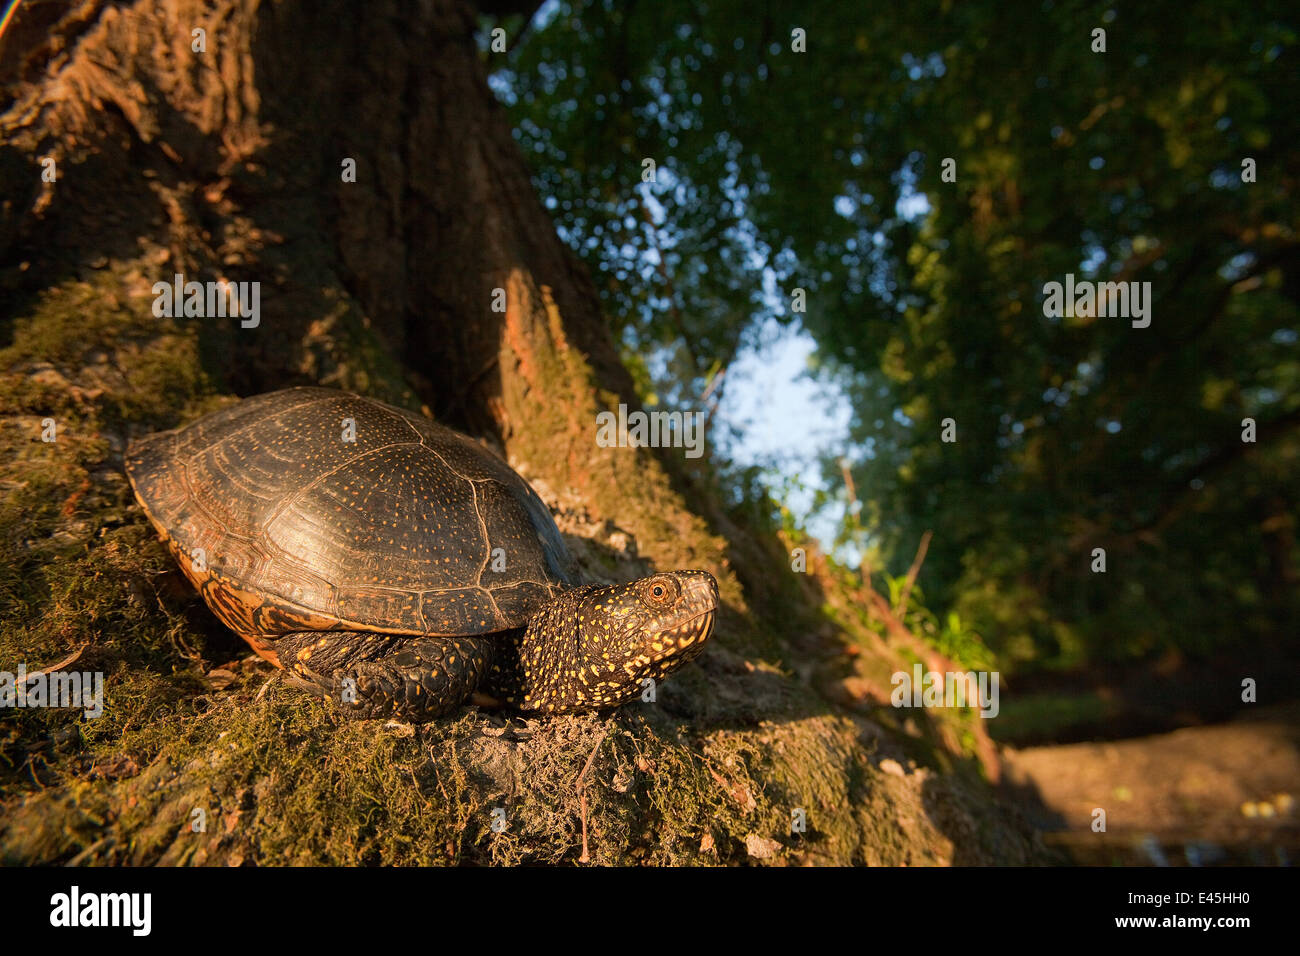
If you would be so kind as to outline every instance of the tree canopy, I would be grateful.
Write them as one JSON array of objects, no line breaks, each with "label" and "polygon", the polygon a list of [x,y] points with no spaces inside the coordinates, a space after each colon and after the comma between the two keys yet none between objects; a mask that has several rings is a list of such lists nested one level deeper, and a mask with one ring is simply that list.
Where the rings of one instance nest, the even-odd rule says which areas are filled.
[{"label": "tree canopy", "polygon": [[[919,581],[933,606],[969,620],[1008,667],[1130,657],[1172,647],[1191,652],[1282,633],[1296,608],[1295,494],[1300,446],[1297,341],[1297,84],[1295,10],[1280,4],[923,3],[878,7],[820,2],[780,11],[733,1],[562,4],[516,47],[495,77],[543,195],[566,240],[588,262],[645,396],[694,403],[768,320],[797,321],[816,340],[818,372],[842,387],[852,403],[851,447],[837,452],[851,460],[871,570],[905,570],[924,531],[935,532]],[[1045,315],[1044,284],[1074,280],[1151,283],[1149,327],[1122,317]],[[807,312],[791,311],[796,288],[806,290]],[[843,489],[838,463],[827,460],[827,476]],[[645,158],[655,161],[655,181],[642,182]],[[953,419],[956,441],[943,441],[943,420]]]}]

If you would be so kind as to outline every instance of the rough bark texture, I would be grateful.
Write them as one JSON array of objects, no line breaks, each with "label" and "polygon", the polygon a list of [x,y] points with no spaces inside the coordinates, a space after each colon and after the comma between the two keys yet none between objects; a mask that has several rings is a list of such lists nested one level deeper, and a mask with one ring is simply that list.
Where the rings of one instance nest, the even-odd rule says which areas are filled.
[{"label": "rough bark texture", "polygon": [[[914,650],[882,641],[867,609],[813,557],[810,575],[791,575],[787,542],[751,530],[721,509],[705,485],[656,452],[595,446],[595,413],[636,397],[606,328],[591,280],[556,236],[487,82],[471,9],[449,0],[291,2],[142,0],[20,15],[0,60],[7,86],[0,119],[0,434],[5,502],[0,512],[0,670],[47,666],[77,651],[77,666],[107,673],[105,716],[83,721],[70,711],[18,711],[1,734],[4,859],[82,862],[300,862],[575,861],[580,856],[578,772],[598,747],[586,784],[591,859],[601,862],[1017,862],[1043,859],[1035,837],[993,799],[980,777],[971,715],[901,714],[887,705],[890,672],[910,667]],[[346,721],[283,687],[207,614],[151,535],[121,476],[121,453],[129,436],[176,424],[239,396],[296,383],[339,385],[419,409],[487,440],[539,487],[590,578],[625,581],[653,567],[704,567],[718,576],[725,606],[718,636],[702,660],[662,687],[659,702],[599,716],[536,722],[475,713],[418,729]],[[261,281],[261,324],[154,317],[151,286],[177,272],[201,280]],[[56,419],[58,442],[39,441],[44,419]],[[42,158],[56,160],[57,182],[41,182]],[[507,808],[508,830],[491,830],[494,807]],[[357,182],[341,182],[343,159],[356,159]],[[206,29],[206,52],[191,51],[193,29]],[[507,290],[505,313],[492,310],[496,288]],[[799,809],[808,829],[791,831]]]}]

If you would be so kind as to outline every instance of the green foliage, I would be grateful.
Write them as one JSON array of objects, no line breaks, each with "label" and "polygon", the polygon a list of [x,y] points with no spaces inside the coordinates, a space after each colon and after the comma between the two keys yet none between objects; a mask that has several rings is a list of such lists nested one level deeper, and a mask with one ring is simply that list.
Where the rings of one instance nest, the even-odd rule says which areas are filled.
[{"label": "green foliage", "polygon": [[[996,665],[993,656],[980,637],[956,611],[949,611],[942,619],[926,605],[925,597],[921,589],[914,585],[907,595],[907,604],[897,612],[901,620],[912,632],[966,670],[996,670]],[[891,606],[898,608],[906,586],[906,576],[883,575]]]},{"label": "green foliage", "polygon": [[[923,531],[935,537],[920,577],[943,633],[982,633],[1003,667],[1130,658],[1171,646],[1199,654],[1239,641],[1278,640],[1297,609],[1296,489],[1298,476],[1300,251],[1295,229],[1297,42],[1294,6],[1267,2],[1229,10],[1219,4],[923,3],[872,8],[827,2],[762,12],[743,2],[562,5],[497,76],[541,191],[570,244],[587,260],[625,347],[667,356],[647,366],[660,397],[698,396],[710,368],[727,365],[766,319],[790,320],[787,297],[797,285],[810,293],[803,326],[817,340],[820,373],[844,387],[852,402],[853,479],[862,503],[858,530],[892,573],[904,570]],[[1080,280],[1151,282],[1152,325],[1134,329],[1126,318],[1047,318],[1042,311],[1043,285],[1072,273]],[[1257,444],[1240,441],[1245,417],[1260,423]],[[792,28],[807,30],[807,54],[791,51]],[[658,182],[641,184],[642,159],[655,159]],[[944,418],[957,422],[957,442],[939,441]],[[1107,573],[1090,570],[1096,547],[1107,549]],[[1243,158],[1257,162],[1258,182],[1241,181]],[[1094,28],[1107,30],[1107,52],[1091,51]],[[956,159],[956,182],[940,177],[944,157]]]}]

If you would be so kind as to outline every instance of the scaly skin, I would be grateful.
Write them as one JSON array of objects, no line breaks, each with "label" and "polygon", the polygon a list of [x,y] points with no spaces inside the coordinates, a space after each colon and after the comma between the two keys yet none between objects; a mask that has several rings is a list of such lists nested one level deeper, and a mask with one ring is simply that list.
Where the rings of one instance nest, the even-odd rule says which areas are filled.
[{"label": "scaly skin", "polygon": [[650,576],[628,584],[609,587],[584,586],[568,591],[539,609],[520,639],[506,636],[416,637],[345,631],[297,632],[274,640],[274,649],[293,682],[340,702],[345,711],[360,717],[392,717],[419,722],[453,712],[477,689],[480,700],[525,712],[558,714],[614,708],[643,694],[649,680],[658,681],[699,654],[712,631],[718,600],[716,580],[705,571],[680,571]]},{"label": "scaly skin", "polygon": [[574,588],[548,603],[535,615],[514,655],[502,647],[482,690],[506,704],[523,711],[561,713],[612,708],[641,695],[650,679],[656,681],[698,656],[713,627],[719,597],[714,577],[705,571],[681,571],[654,575],[623,586]]}]

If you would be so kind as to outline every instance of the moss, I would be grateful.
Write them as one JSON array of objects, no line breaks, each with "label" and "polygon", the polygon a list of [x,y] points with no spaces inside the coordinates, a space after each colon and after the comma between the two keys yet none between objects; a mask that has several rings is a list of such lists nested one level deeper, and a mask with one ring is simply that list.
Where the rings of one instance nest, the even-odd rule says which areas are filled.
[{"label": "moss", "polygon": [[[1034,843],[1022,830],[982,811],[994,804],[978,783],[958,776],[942,784],[957,797],[936,797],[935,744],[921,745],[890,729],[896,715],[834,707],[795,673],[794,630],[830,627],[835,647],[857,642],[885,669],[899,659],[836,597],[829,615],[781,580],[769,589],[789,617],[759,620],[720,558],[725,543],[688,512],[661,474],[628,456],[559,475],[597,515],[617,516],[642,553],[661,565],[716,567],[728,606],[717,647],[663,687],[659,705],[635,705],[614,713],[535,722],[473,712],[418,728],[348,720],[291,688],[217,623],[185,582],[134,503],[120,466],[129,436],[177,424],[233,399],[224,392],[193,327],[150,318],[128,266],[54,288],[21,307],[0,364],[0,669],[49,666],[76,652],[75,668],[103,672],[107,705],[97,720],[66,709],[15,710],[0,725],[0,855],[5,861],[92,864],[555,864],[580,859],[584,793],[590,861],[610,865],[948,862],[966,853],[988,860],[1032,858]],[[318,333],[320,365],[339,381],[410,405],[409,392],[368,333],[345,302]],[[552,403],[556,434],[574,436],[591,409],[588,379],[578,374]],[[510,443],[515,459],[554,461],[541,438],[522,436]],[[328,353],[340,341],[359,355],[346,370],[330,364]],[[547,375],[574,376],[576,355],[562,352]],[[56,443],[39,440],[46,416],[60,424]],[[888,751],[904,774],[884,772],[878,761]],[[805,833],[792,829],[796,809],[804,812]],[[590,758],[584,791],[576,781]],[[206,827],[193,832],[199,809]]]}]

